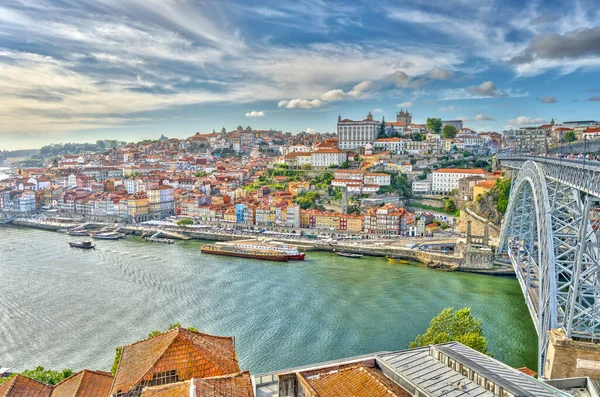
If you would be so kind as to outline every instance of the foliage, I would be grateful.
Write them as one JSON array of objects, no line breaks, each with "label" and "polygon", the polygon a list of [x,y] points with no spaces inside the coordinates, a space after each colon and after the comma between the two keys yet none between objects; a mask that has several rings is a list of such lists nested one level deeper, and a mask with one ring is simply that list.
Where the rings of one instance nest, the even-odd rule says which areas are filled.
[{"label": "foliage", "polygon": [[177,225],[180,226],[186,226],[193,225],[194,223],[194,221],[192,219],[188,218],[184,218],[178,221],[177,220]]},{"label": "foliage", "polygon": [[298,204],[301,208],[302,209],[308,209],[315,206],[316,201],[318,200],[319,196],[316,192],[310,191],[306,192],[304,192],[294,198],[294,202]]},{"label": "foliage", "polygon": [[451,139],[455,138],[457,131],[456,127],[455,127],[452,125],[445,125],[442,132],[442,137],[447,139]]},{"label": "foliage", "polygon": [[578,140],[574,131],[568,131],[564,134],[563,139],[563,141],[567,143],[574,142],[572,141]]},{"label": "foliage", "polygon": [[511,182],[509,178],[501,178],[496,181],[494,187],[491,189],[494,190],[497,195],[497,203],[496,208],[499,213],[504,214],[506,211],[508,205],[510,193]]},{"label": "foliage", "polygon": [[386,132],[386,128],[385,117],[382,117],[382,119],[379,130],[378,134],[378,138],[385,138],[387,137]]},{"label": "foliage", "polygon": [[[56,370],[46,370],[43,366],[39,366],[34,369],[28,369],[21,372],[21,375],[38,381],[50,385],[54,385],[60,382],[73,374],[73,371],[70,369]],[[8,377],[4,378],[0,378],[0,385],[6,382],[11,378],[17,374],[15,373]]]},{"label": "foliage", "polygon": [[352,206],[348,206],[347,213],[350,214],[361,215],[361,213],[360,206],[356,205],[350,205]]},{"label": "foliage", "polygon": [[311,185],[315,185],[317,188],[326,189],[327,187],[334,178],[333,174],[329,172],[325,172],[318,175],[312,180],[310,182]]},{"label": "foliage", "polygon": [[343,169],[348,169],[349,167],[349,163],[346,161],[345,161],[342,163],[340,168]]},{"label": "foliage", "polygon": [[444,211],[447,213],[452,213],[456,211],[457,209],[455,204],[453,200],[449,199],[445,201],[444,207]]},{"label": "foliage", "polygon": [[446,213],[455,217],[461,216],[460,215],[460,211],[458,210],[452,211],[454,212],[449,212],[445,211],[445,208],[441,207],[436,207],[419,203],[420,202],[409,202],[408,207],[424,209],[425,210]]},{"label": "foliage", "polygon": [[67,154],[79,154],[83,152],[91,152],[95,153],[104,151],[106,149],[102,141],[99,141],[95,143],[75,143],[55,144],[47,145],[42,147],[39,152],[42,157],[49,157]]},{"label": "foliage", "polygon": [[379,193],[383,194],[392,192],[396,192],[399,196],[404,197],[412,197],[412,190],[408,182],[406,174],[392,173],[390,180],[390,186],[382,186],[379,191]]},{"label": "foliage", "polygon": [[426,123],[426,127],[432,132],[436,134],[439,134],[442,128],[442,120],[439,118],[427,118]]},{"label": "foliage", "polygon": [[471,314],[469,307],[455,311],[451,308],[446,308],[442,312],[432,319],[429,327],[423,335],[418,335],[409,347],[413,348],[454,341],[459,342],[484,354],[489,354],[487,347],[487,340],[484,334],[481,320],[474,318]]},{"label": "foliage", "polygon": [[113,364],[111,368],[111,372],[115,377],[118,367],[119,363],[121,358],[123,346],[119,346],[117,348],[116,346],[115,358],[114,356]]},{"label": "foliage", "polygon": [[423,136],[419,133],[414,133],[412,136],[412,140],[415,141],[421,141],[423,140]]},{"label": "foliage", "polygon": [[305,170],[309,170],[313,167],[309,164],[305,164],[303,165],[302,165],[301,169]]},{"label": "foliage", "polygon": [[202,177],[208,176],[208,173],[204,172],[196,172],[195,175],[195,177],[201,178]]}]

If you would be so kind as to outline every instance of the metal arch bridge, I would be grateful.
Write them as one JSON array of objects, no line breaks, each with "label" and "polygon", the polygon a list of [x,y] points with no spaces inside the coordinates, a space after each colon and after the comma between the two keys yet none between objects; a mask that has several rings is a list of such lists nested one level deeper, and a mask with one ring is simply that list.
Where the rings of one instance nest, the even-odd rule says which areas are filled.
[{"label": "metal arch bridge", "polygon": [[594,342],[600,340],[600,250],[598,244],[600,237],[600,212],[597,208],[600,201],[600,162],[525,156],[499,156],[502,166],[518,170],[517,177],[513,171],[510,197],[502,228],[499,253],[507,253],[518,278],[539,337],[538,348],[538,371],[543,377],[549,341],[548,331],[555,328],[563,328],[569,338],[578,338]]}]

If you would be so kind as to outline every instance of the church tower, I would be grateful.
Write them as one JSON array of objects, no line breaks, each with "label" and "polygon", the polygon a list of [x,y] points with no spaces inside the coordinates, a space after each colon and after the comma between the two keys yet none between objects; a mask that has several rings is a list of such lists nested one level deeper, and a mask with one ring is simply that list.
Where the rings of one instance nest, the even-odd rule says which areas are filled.
[{"label": "church tower", "polygon": [[404,111],[401,109],[397,114],[397,122],[403,122],[405,126],[406,126],[412,123],[412,116],[408,111]]}]

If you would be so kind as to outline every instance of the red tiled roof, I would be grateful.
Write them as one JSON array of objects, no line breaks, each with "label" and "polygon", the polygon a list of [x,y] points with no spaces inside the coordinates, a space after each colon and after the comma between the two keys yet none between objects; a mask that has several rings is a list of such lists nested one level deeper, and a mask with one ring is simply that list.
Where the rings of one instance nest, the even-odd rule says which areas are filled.
[{"label": "red tiled roof", "polygon": [[[236,374],[200,379],[194,379],[193,384],[195,391],[196,397],[254,397],[254,392],[251,377],[249,371],[244,371]],[[191,396],[191,392],[192,380],[162,386],[146,387],[142,393],[142,397],[187,397]]]},{"label": "red tiled roof", "polygon": [[120,363],[110,393],[112,395],[120,391],[124,392],[128,391],[143,380],[151,381],[154,374],[167,371],[176,370],[177,377],[183,380],[230,374],[240,371],[232,337],[219,337],[201,333],[182,328],[177,328],[154,337],[124,346]]},{"label": "red tiled roof", "polygon": [[101,371],[82,370],[59,383],[55,386],[50,397],[107,397],[109,394],[113,380],[112,373]]},{"label": "red tiled roof", "polygon": [[313,397],[338,397],[342,396],[371,397],[409,397],[410,394],[384,375],[382,372],[377,369],[360,365],[342,369],[336,372],[324,374],[317,376],[303,377],[303,380],[308,383],[314,391]]},{"label": "red tiled roof", "polygon": [[49,397],[52,391],[52,387],[38,381],[26,377],[18,374],[0,386],[0,397]]}]

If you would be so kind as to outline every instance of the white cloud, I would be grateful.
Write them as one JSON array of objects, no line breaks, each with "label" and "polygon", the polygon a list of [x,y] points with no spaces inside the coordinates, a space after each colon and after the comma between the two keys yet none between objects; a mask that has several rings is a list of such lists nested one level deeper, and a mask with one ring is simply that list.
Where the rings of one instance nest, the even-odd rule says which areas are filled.
[{"label": "white cloud", "polygon": [[266,114],[262,111],[250,111],[252,112],[248,112],[244,115],[247,117],[264,117],[265,115]]},{"label": "white cloud", "polygon": [[372,90],[375,88],[375,84],[371,81],[362,81],[354,86],[351,91],[345,92],[341,89],[336,89],[328,91],[320,96],[320,99],[330,102],[338,101],[348,99],[356,99],[363,98],[368,96],[367,92]]},{"label": "white cloud", "polygon": [[289,109],[298,108],[306,109],[323,107],[327,105],[327,103],[322,101],[318,99],[309,100],[305,99],[293,99],[291,100],[282,100],[278,102],[278,107],[284,107]]},{"label": "white cloud", "polygon": [[547,122],[542,118],[537,118],[524,116],[520,116],[518,117],[513,119],[509,119],[507,122],[508,125],[515,126],[527,125],[534,124],[539,124]]},{"label": "white cloud", "polygon": [[380,113],[384,111],[380,108],[376,108],[372,110],[372,113]]},{"label": "white cloud", "polygon": [[493,121],[494,119],[493,117],[481,114],[477,114],[473,119],[475,121]]},{"label": "white cloud", "polygon": [[399,108],[409,108],[413,106],[413,102],[411,101],[407,101],[400,103],[396,104],[396,107]]},{"label": "white cloud", "polygon": [[311,134],[317,133],[315,132],[317,131],[313,128],[307,127],[309,128],[306,128],[305,132]]},{"label": "white cloud", "polygon": [[498,91],[496,85],[491,81],[486,81],[477,86],[472,86],[467,88],[467,92],[474,96],[488,97],[507,96],[503,93]]}]

